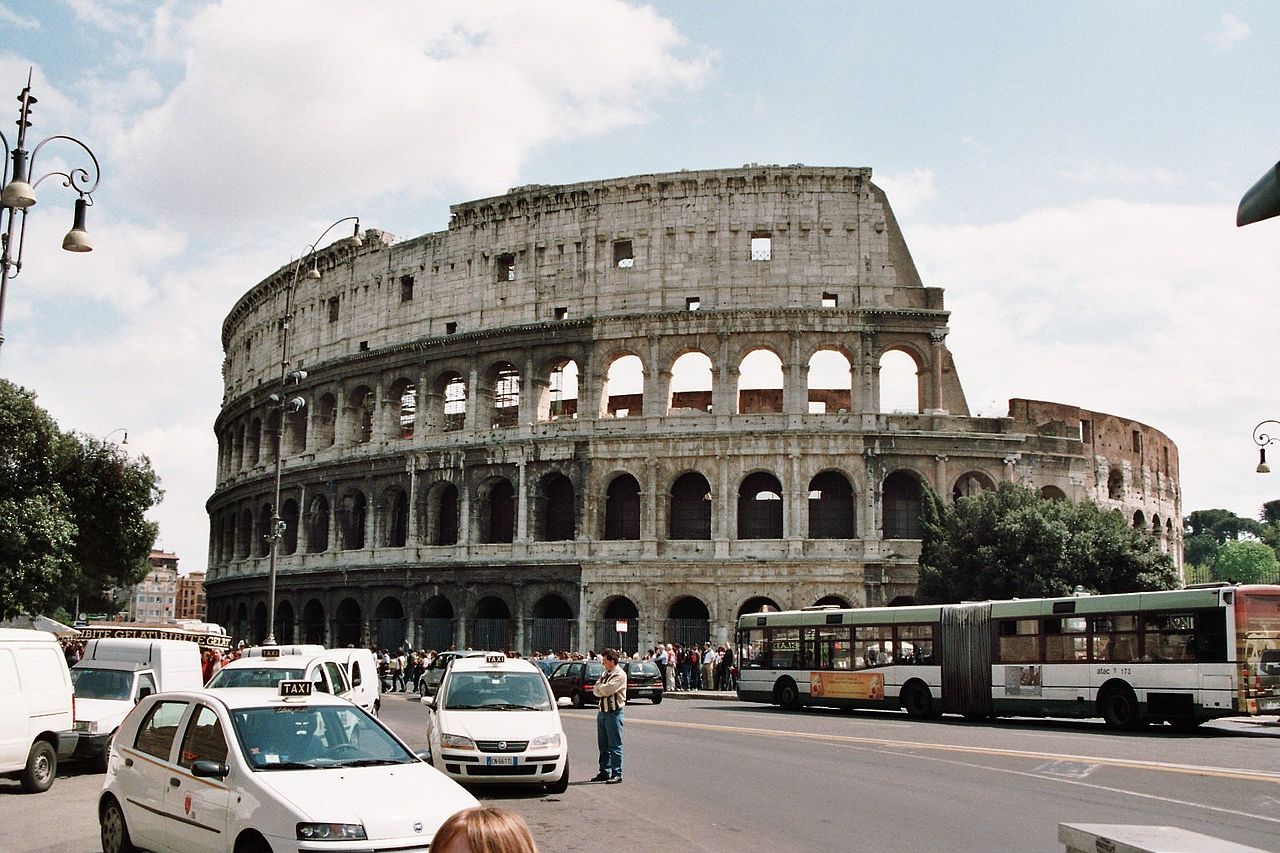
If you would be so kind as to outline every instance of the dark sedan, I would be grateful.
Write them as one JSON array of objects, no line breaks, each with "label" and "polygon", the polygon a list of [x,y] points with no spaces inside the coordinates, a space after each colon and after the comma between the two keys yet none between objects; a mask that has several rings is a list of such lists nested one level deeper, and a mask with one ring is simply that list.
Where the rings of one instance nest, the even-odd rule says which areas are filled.
[{"label": "dark sedan", "polygon": [[602,663],[598,660],[589,661],[570,661],[561,663],[554,671],[549,679],[554,694],[557,699],[564,697],[570,698],[573,706],[580,708],[588,704],[594,704],[596,700],[591,690],[604,671]]},{"label": "dark sedan", "polygon": [[662,676],[657,664],[652,661],[645,660],[641,661],[625,661],[620,664],[626,672],[628,677],[627,690],[627,701],[631,702],[637,699],[648,699],[654,704],[659,704],[662,700],[664,693],[664,685]]}]

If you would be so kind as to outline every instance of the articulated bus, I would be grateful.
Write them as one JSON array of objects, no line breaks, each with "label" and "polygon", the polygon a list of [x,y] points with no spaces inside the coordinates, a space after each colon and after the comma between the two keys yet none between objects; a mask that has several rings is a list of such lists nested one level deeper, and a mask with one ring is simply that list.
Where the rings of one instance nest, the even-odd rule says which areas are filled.
[{"label": "articulated bus", "polygon": [[1187,731],[1213,717],[1280,714],[1280,586],[1224,585],[1210,588],[941,605],[851,609],[824,607],[743,615],[738,622],[739,698],[794,709],[804,706],[904,709],[913,718],[955,713],[974,718],[1005,716],[1102,717],[1110,728],[1129,729],[1160,720]]}]

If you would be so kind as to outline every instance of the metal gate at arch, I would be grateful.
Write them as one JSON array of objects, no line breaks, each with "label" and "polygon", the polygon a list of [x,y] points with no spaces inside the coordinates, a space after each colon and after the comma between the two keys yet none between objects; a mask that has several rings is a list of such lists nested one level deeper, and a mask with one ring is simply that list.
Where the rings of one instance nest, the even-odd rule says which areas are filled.
[{"label": "metal gate at arch", "polygon": [[[639,647],[638,626],[638,619],[632,618],[622,620],[609,618],[600,620],[597,624],[595,651],[599,652],[605,648],[616,648],[629,655],[637,653]],[[616,630],[616,624],[620,621],[626,621],[628,630],[620,635]]]},{"label": "metal gate at arch", "polygon": [[553,651],[560,652],[576,650],[573,638],[575,621],[569,619],[533,618],[529,627],[529,653]]},{"label": "metal gate at arch", "polygon": [[690,619],[671,619],[667,620],[668,630],[671,636],[669,641],[683,645],[701,644],[710,640],[710,620]]}]

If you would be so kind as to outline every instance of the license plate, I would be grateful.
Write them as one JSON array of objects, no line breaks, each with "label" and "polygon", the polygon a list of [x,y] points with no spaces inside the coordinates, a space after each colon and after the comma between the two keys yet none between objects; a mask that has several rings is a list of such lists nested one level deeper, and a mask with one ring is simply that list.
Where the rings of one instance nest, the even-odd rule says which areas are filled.
[{"label": "license plate", "polygon": [[639,690],[635,691],[637,696],[651,696],[653,692],[652,690],[644,689]]},{"label": "license plate", "polygon": [[489,756],[486,763],[490,766],[511,766],[518,765],[518,756]]}]

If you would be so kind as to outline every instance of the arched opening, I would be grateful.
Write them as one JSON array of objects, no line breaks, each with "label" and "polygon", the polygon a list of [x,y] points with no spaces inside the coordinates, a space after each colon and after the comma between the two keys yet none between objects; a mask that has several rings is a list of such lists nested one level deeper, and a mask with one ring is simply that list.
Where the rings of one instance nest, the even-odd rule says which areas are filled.
[{"label": "arched opening", "polygon": [[818,599],[815,603],[815,606],[835,606],[844,609],[850,609],[852,606],[849,600],[841,596],[835,595],[828,595]]},{"label": "arched opening", "polygon": [[336,647],[355,647],[364,646],[361,608],[353,598],[345,598],[339,604],[335,612]]},{"label": "arched opening", "polygon": [[373,437],[375,408],[376,399],[373,391],[365,386],[359,386],[351,393],[348,403],[351,414],[351,439],[353,443],[369,443]]},{"label": "arched opening", "polygon": [[366,547],[367,501],[362,491],[353,490],[346,493],[340,501],[337,512],[340,541],[340,550],[358,550]]},{"label": "arched opening", "polygon": [[250,424],[246,438],[246,462],[248,467],[254,467],[260,460],[262,429],[262,421],[258,418],[253,418]]},{"label": "arched opening", "polygon": [[670,499],[669,538],[673,540],[709,540],[711,536],[711,518],[712,512],[710,487],[705,477],[698,472],[689,472],[678,478],[672,485]]},{"label": "arched opening", "polygon": [[810,481],[808,497],[809,525],[808,535],[810,539],[850,539],[855,537],[855,511],[852,486],[841,472],[827,471],[819,474]]},{"label": "arched opening", "polygon": [[575,493],[571,481],[563,473],[553,472],[545,475],[539,480],[537,495],[538,504],[535,508],[535,527],[536,539],[540,541],[569,541],[575,537]]},{"label": "arched opening", "polygon": [[408,496],[403,489],[395,489],[388,495],[386,526],[386,545],[390,547],[403,547],[407,544],[409,517],[409,503]]},{"label": "arched opening", "polygon": [[495,596],[488,596],[481,599],[477,605],[472,625],[470,644],[472,648],[482,650],[503,651],[512,650],[513,626],[510,610],[503,600]]},{"label": "arched opening", "polygon": [[295,617],[292,605],[287,601],[280,601],[277,606],[273,632],[278,643],[282,645],[290,645],[294,643],[294,627]]},{"label": "arched opening", "polygon": [[534,605],[531,612],[532,619],[529,631],[530,644],[529,648],[533,651],[561,651],[573,649],[575,645],[573,641],[573,629],[575,622],[573,610],[562,596],[555,594],[542,596]]},{"label": "arched opening", "polygon": [[921,380],[919,366],[913,357],[904,351],[892,350],[887,352],[881,357],[879,365],[879,385],[880,413],[919,413],[921,409]]},{"label": "arched opening", "polygon": [[249,643],[253,641],[250,635],[250,628],[248,614],[248,609],[246,603],[241,603],[237,608],[236,613],[236,617],[232,632],[233,638]]},{"label": "arched opening", "polygon": [[254,645],[261,644],[265,639],[267,635],[267,605],[263,602],[258,602],[253,611],[252,633],[250,642]]},{"label": "arched opening", "polygon": [[317,442],[320,447],[330,447],[334,446],[336,438],[337,410],[337,403],[335,395],[329,393],[322,395],[317,413]]},{"label": "arched opening", "polygon": [[283,445],[287,454],[298,454],[306,451],[307,439],[307,410],[306,406],[296,411],[285,411]]},{"label": "arched opening", "polygon": [[480,517],[481,539],[482,543],[510,543],[514,541],[516,510],[516,497],[512,484],[504,478],[497,478],[489,483],[483,490],[480,503]]},{"label": "arched opening", "polygon": [[916,603],[916,599],[910,595],[898,595],[888,602],[888,606],[893,607],[914,606]]},{"label": "arched opening", "polygon": [[739,364],[737,412],[741,414],[768,413],[779,413],[783,411],[784,377],[781,359],[770,350],[757,349],[748,353]]},{"label": "arched opening", "polygon": [[[635,603],[627,596],[616,596],[607,600],[602,610],[602,617],[598,624],[596,638],[596,649],[614,647],[628,654],[635,654],[639,647],[639,614]],[[617,629],[619,622],[624,622],[627,630],[620,633]]]},{"label": "arched opening", "polygon": [[672,603],[668,615],[668,635],[677,643],[685,645],[706,643],[710,638],[710,619],[709,612],[704,602],[694,596],[685,596]]},{"label": "arched opening", "polygon": [[272,409],[267,416],[259,459],[263,464],[269,464],[275,461],[277,437],[284,438],[280,435],[281,423],[281,411],[277,409]]},{"label": "arched opening", "polygon": [[306,544],[307,553],[321,553],[327,550],[329,537],[330,511],[329,503],[325,495],[314,495],[309,502],[306,521],[307,525]]},{"label": "arched opening", "polygon": [[776,477],[766,472],[757,472],[746,477],[739,488],[738,501],[738,539],[781,539],[783,535],[783,511],[782,488]]},{"label": "arched opening", "polygon": [[460,374],[450,373],[444,379],[442,394],[443,399],[442,408],[442,420],[441,427],[442,431],[454,431],[463,429],[465,425],[467,394],[466,384]]},{"label": "arched opening", "polygon": [[245,559],[251,557],[251,546],[253,531],[253,517],[252,513],[248,508],[242,511],[240,518],[240,525],[238,530],[237,555],[240,559]]},{"label": "arched opening", "polygon": [[885,539],[918,539],[922,538],[921,515],[922,497],[919,483],[915,477],[903,471],[898,471],[891,474],[885,479],[883,487],[883,526]]},{"label": "arched opening", "polygon": [[763,596],[757,596],[747,599],[739,608],[737,614],[740,617],[747,614],[758,613],[776,612],[782,609],[773,599]]},{"label": "arched opening", "polygon": [[637,480],[632,475],[624,473],[614,478],[609,484],[606,494],[604,540],[638,540],[640,536],[640,488]]},{"label": "arched opening", "polygon": [[291,555],[297,553],[299,528],[299,503],[294,499],[290,498],[283,501],[281,511],[281,518],[284,524],[283,536],[281,546],[283,555]]},{"label": "arched opening", "polygon": [[232,448],[233,466],[236,471],[243,470],[244,464],[244,454],[245,428],[243,424],[239,424],[234,429],[233,433]]},{"label": "arched opening", "polygon": [[505,428],[514,426],[518,423],[520,388],[520,376],[515,367],[509,363],[503,362],[495,368],[493,387],[493,406],[491,424],[492,428]]},{"label": "arched opening", "polygon": [[808,392],[808,412],[814,414],[852,412],[852,374],[850,360],[842,353],[835,350],[819,350],[812,355],[809,361],[807,374]]},{"label": "arched opening", "polygon": [[672,364],[668,414],[687,414],[712,412],[713,388],[713,374],[711,358],[699,351],[684,353]]},{"label": "arched opening", "polygon": [[544,421],[572,420],[578,418],[578,391],[579,371],[577,363],[572,360],[563,360],[553,366],[548,377],[548,383],[544,400],[539,402],[539,420]]},{"label": "arched opening", "polygon": [[458,543],[460,514],[459,493],[457,487],[451,482],[433,484],[427,495],[427,500],[423,502],[426,512],[424,529],[427,543],[433,545],[454,545]]},{"label": "arched opening", "polygon": [[607,370],[604,393],[605,407],[605,414],[614,417],[643,416],[644,369],[642,361],[638,356],[628,354],[615,359],[611,362]]},{"label": "arched opening", "polygon": [[391,650],[400,649],[405,639],[405,630],[404,609],[402,604],[398,599],[389,596],[384,598],[376,605],[374,616],[377,634],[376,641],[377,647]]},{"label": "arched opening", "polygon": [[1040,490],[1041,497],[1050,500],[1066,500],[1066,493],[1059,487],[1052,485],[1045,485]]},{"label": "arched opening", "polygon": [[960,476],[955,483],[952,491],[953,501],[957,501],[963,497],[974,497],[985,491],[992,491],[996,488],[993,481],[985,472],[971,471]]},{"label": "arched opening", "polygon": [[455,627],[454,609],[451,602],[443,596],[437,595],[428,599],[423,605],[419,646],[428,650],[446,650],[454,647]]},{"label": "arched opening", "polygon": [[403,439],[409,439],[414,436],[417,407],[417,389],[415,384],[407,379],[399,379],[391,387],[390,399],[393,407],[394,421],[394,434]]},{"label": "arched opening", "polygon": [[259,512],[258,529],[260,533],[257,540],[257,557],[266,557],[270,554],[270,537],[273,532],[271,528],[272,508],[270,503],[264,503],[261,507]]},{"label": "arched opening", "polygon": [[1122,500],[1124,496],[1124,477],[1121,469],[1117,467],[1111,467],[1109,471],[1107,483],[1108,493],[1108,497],[1113,500]]},{"label": "arched opening", "polygon": [[236,559],[235,548],[237,537],[237,513],[233,510],[226,515],[222,533],[222,546],[224,559],[231,561]]},{"label": "arched opening", "polygon": [[1136,529],[1141,530],[1147,530],[1145,515],[1141,510],[1134,511],[1132,522],[1132,526]]}]

